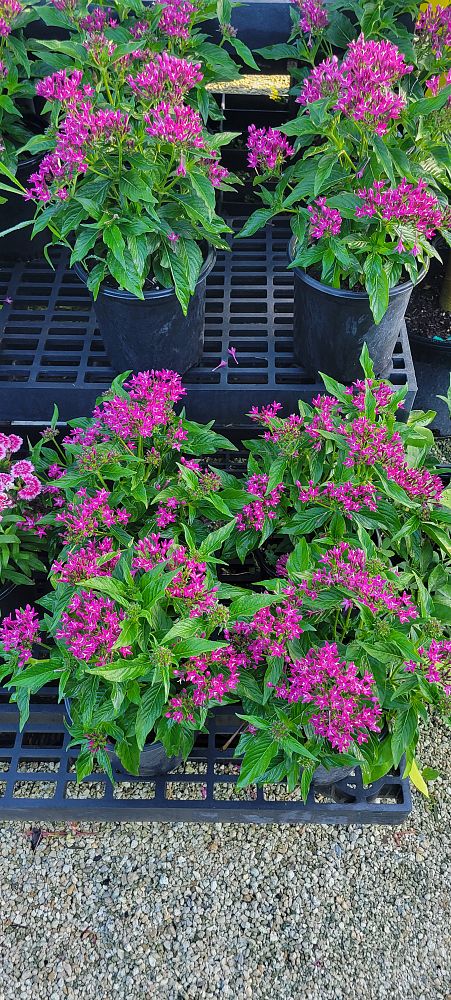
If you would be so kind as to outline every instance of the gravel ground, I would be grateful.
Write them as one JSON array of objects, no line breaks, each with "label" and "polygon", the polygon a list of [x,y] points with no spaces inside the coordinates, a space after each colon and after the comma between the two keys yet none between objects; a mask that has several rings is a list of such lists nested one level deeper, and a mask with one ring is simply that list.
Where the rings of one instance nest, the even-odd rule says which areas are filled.
[{"label": "gravel ground", "polygon": [[186,1000],[220,1000],[402,1000],[451,1000],[450,918],[451,834],[451,768],[449,762],[449,733],[436,723],[423,741],[422,761],[443,768],[429,803],[415,795],[414,813],[402,828],[358,827],[129,824],[82,824],[73,829],[56,826],[47,831],[33,856],[25,823],[3,823],[0,828],[0,928],[0,1000]]}]

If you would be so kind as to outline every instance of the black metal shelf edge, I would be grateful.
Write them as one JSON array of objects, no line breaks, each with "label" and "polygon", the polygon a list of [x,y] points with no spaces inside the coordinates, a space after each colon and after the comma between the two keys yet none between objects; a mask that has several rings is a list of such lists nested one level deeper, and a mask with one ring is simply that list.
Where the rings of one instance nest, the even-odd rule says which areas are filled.
[{"label": "black metal shelf edge", "polygon": [[[409,783],[398,774],[388,776],[364,788],[359,770],[351,777],[320,793],[311,788],[307,802],[282,800],[283,785],[238,791],[234,788],[237,770],[232,748],[223,749],[224,740],[237,726],[230,709],[219,709],[212,718],[205,745],[196,745],[186,765],[167,775],[154,778],[135,778],[124,774],[118,775],[118,783],[113,787],[104,774],[92,774],[80,785],[76,786],[74,768],[75,751],[67,752],[69,737],[64,725],[64,708],[56,703],[50,691],[47,701],[32,704],[29,720],[20,734],[16,706],[4,702],[0,704],[0,815],[2,819],[40,820],[229,822],[262,823],[382,824],[395,825],[403,822],[412,810]],[[126,790],[134,797],[121,797]],[[190,797],[181,797],[188,787]]]},{"label": "black metal shelf edge", "polygon": [[[250,406],[279,400],[289,412],[296,409],[298,398],[308,401],[324,388],[294,362],[292,341],[293,275],[286,269],[289,226],[283,221],[270,225],[250,239],[233,241],[231,253],[219,253],[215,267],[208,279],[204,353],[201,362],[184,376],[188,416],[203,421],[214,419],[220,426],[243,425]],[[3,303],[0,342],[0,422],[49,421],[56,402],[62,420],[89,414],[97,397],[106,389],[114,376],[98,331],[88,291],[67,267],[67,257],[55,255],[53,271],[44,260],[0,265],[0,299]],[[411,410],[417,388],[410,349],[404,328],[397,343],[389,376],[396,385],[408,384],[406,410]],[[235,232],[241,227],[245,215],[237,213],[227,220]],[[236,348],[238,365],[227,351]]]}]

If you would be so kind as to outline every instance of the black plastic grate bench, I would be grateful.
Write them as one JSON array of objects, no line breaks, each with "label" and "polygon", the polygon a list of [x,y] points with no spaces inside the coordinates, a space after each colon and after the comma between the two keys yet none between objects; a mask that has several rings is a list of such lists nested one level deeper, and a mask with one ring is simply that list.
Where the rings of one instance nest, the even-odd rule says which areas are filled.
[{"label": "black plastic grate bench", "polygon": [[[185,375],[187,415],[202,422],[214,419],[221,427],[245,425],[249,407],[279,400],[288,412],[296,410],[298,398],[308,401],[323,388],[294,361],[292,341],[293,275],[286,270],[289,229],[285,221],[275,223],[248,240],[234,240],[231,254],[221,253],[208,281],[204,356],[199,364]],[[89,414],[97,396],[106,390],[114,375],[97,329],[88,291],[68,268],[65,254],[54,257],[54,270],[43,260],[0,266],[1,335],[0,340],[0,422],[49,422],[56,402],[62,420]],[[408,384],[407,411],[412,407],[417,387],[407,335],[403,331],[396,345],[390,379],[397,385]],[[237,213],[227,221],[237,231],[245,217]],[[236,348],[238,366],[227,351]],[[215,371],[223,360],[227,365]]]},{"label": "black plastic grate bench", "polygon": [[110,821],[127,820],[205,822],[365,824],[400,824],[411,812],[410,784],[398,774],[390,775],[364,788],[359,770],[352,776],[328,789],[311,790],[304,805],[298,792],[288,795],[284,784],[236,790],[237,763],[233,759],[233,740],[229,739],[238,727],[238,720],[230,709],[218,709],[211,722],[208,736],[201,737],[187,763],[168,775],[156,778],[135,778],[123,772],[117,774],[117,783],[113,786],[104,774],[94,773],[77,786],[74,769],[75,751],[67,751],[69,736],[65,728],[63,706],[56,704],[55,694],[50,690],[32,703],[30,719],[22,733],[18,732],[18,715],[16,706],[6,703],[4,691],[0,706],[0,818],[7,819],[61,821],[67,820]]}]

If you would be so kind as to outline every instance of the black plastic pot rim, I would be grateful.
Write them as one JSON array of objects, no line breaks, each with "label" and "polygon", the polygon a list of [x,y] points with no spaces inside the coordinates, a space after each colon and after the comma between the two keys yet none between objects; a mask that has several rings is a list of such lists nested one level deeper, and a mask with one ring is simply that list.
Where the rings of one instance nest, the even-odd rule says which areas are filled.
[{"label": "black plastic pot rim", "polygon": [[[333,297],[345,299],[358,300],[370,300],[367,292],[360,292],[344,289],[336,289],[319,281],[311,276],[304,270],[298,267],[294,267],[293,270],[296,274],[303,282],[316,290]],[[389,294],[391,298],[405,293],[420,283],[426,275],[428,270],[427,264],[420,273],[417,281],[414,285],[410,279],[391,288]],[[291,264],[294,258],[294,250],[295,236],[289,241],[288,252],[288,256]]]},{"label": "black plastic pot rim", "polygon": [[432,352],[442,352],[451,355],[451,340],[444,341],[431,339],[417,334],[411,334],[408,329],[408,334],[410,342],[422,346],[425,350],[429,350]]},{"label": "black plastic pot rim", "polygon": [[[144,290],[144,298],[142,299],[125,289],[113,288],[101,283],[99,293],[108,297],[134,302],[143,302],[141,301],[169,298],[175,296],[175,290],[173,287],[166,289]],[[207,256],[201,269],[197,283],[198,284],[206,278],[213,268],[216,258],[216,252],[214,248],[210,247],[208,251]],[[88,280],[88,273],[78,261],[73,265],[73,269],[80,279],[86,284]]]}]

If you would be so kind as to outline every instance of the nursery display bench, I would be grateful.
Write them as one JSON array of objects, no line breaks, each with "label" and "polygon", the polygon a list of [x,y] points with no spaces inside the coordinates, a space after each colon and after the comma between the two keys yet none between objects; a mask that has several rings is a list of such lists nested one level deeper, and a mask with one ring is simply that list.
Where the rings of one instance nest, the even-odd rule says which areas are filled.
[{"label": "nursery display bench", "polygon": [[[283,219],[245,240],[233,239],[231,253],[218,253],[216,266],[208,278],[204,352],[200,363],[185,374],[187,416],[200,422],[214,420],[221,427],[245,426],[247,413],[252,405],[262,406],[277,399],[288,413],[297,411],[298,398],[308,402],[325,388],[293,360],[293,274],[287,270],[289,226]],[[114,375],[97,329],[89,292],[67,265],[65,254],[54,256],[54,270],[43,260],[12,264],[0,263],[0,292],[2,327],[0,346],[0,422],[49,422],[56,402],[61,421],[89,414],[97,397],[108,388]],[[410,411],[418,388],[405,328],[400,331],[388,377],[396,385],[408,385],[405,409]],[[226,222],[238,232],[246,215],[245,206],[232,206]],[[236,351],[236,363],[229,351]]]},{"label": "nursery display bench", "polygon": [[329,788],[311,789],[304,805],[298,792],[290,795],[283,784],[236,790],[238,762],[233,760],[233,735],[237,728],[237,719],[229,709],[219,709],[210,721],[208,736],[201,737],[185,765],[166,775],[155,778],[140,778],[118,771],[114,787],[104,773],[94,773],[77,786],[74,768],[76,752],[67,749],[70,738],[64,723],[64,705],[57,705],[55,692],[49,689],[47,694],[32,703],[29,721],[20,734],[16,706],[9,704],[5,691],[0,696],[0,815],[3,820],[56,821],[153,821],[273,823],[372,824],[398,825],[407,818],[411,810],[409,782],[398,773],[384,777],[365,788],[359,771]]}]

